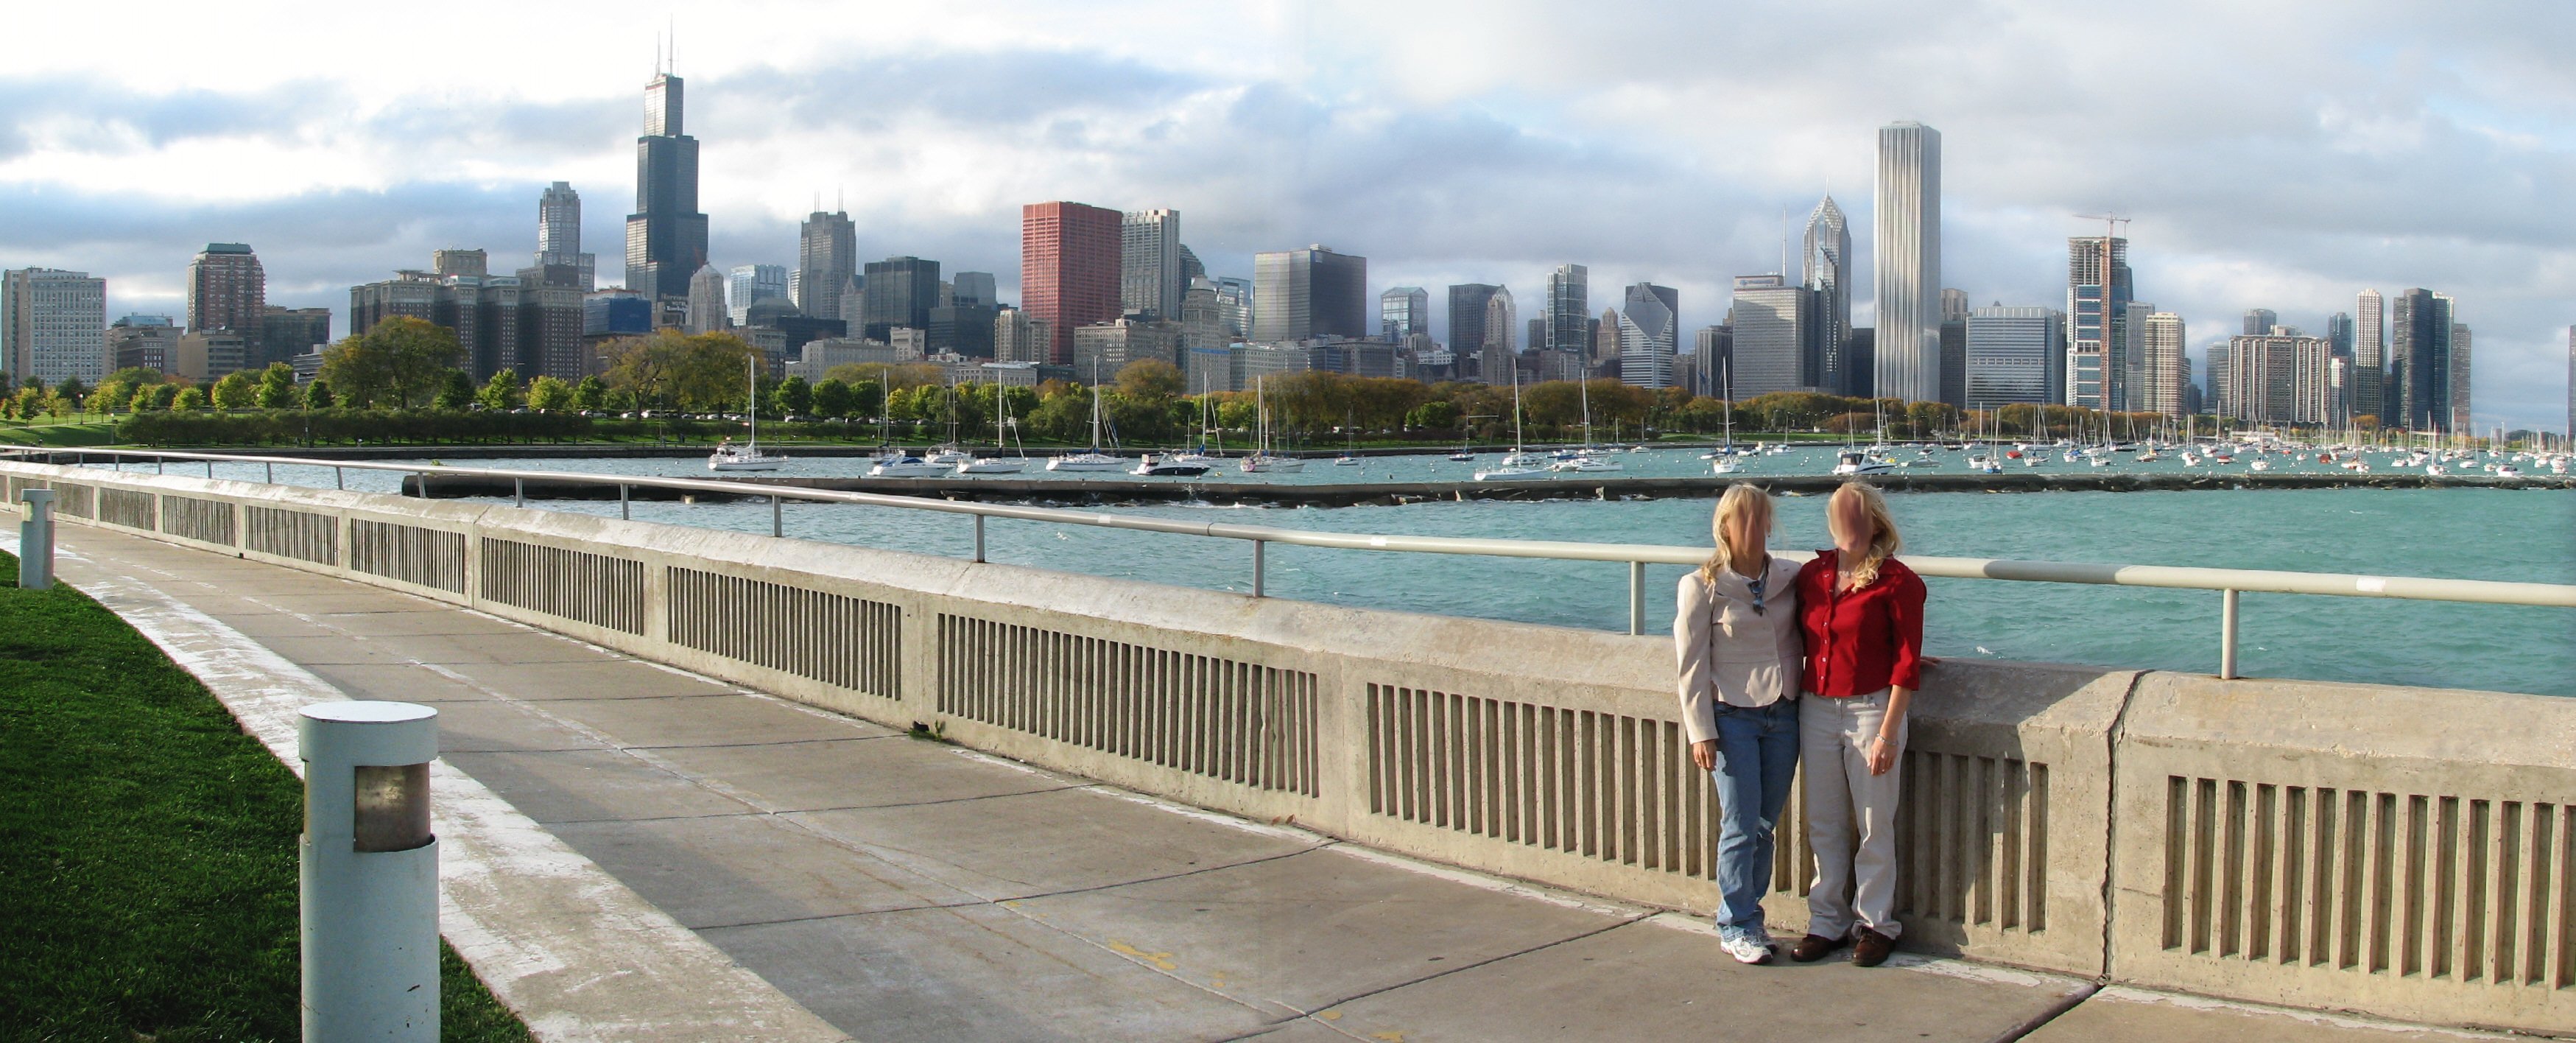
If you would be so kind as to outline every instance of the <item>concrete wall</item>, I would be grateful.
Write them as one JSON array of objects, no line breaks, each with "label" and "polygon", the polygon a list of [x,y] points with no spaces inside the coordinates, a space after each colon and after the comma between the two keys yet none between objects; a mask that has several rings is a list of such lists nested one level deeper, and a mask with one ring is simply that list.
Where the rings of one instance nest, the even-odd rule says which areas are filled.
[{"label": "concrete wall", "polygon": [[[1301,825],[1369,845],[1594,893],[1704,913],[1714,906],[1714,794],[1686,759],[1666,639],[1327,606],[791,540],[481,504],[1,463],[10,496],[30,484],[57,484],[91,524],[430,596],[891,725],[934,724],[962,744],[1212,808]],[[2060,666],[1951,661],[1927,673],[1904,763],[1900,904],[1909,947],[2150,986],[2455,1024],[2566,1030],[2576,1012],[2576,701],[2474,692],[2250,681]],[[1802,925],[1808,856],[1794,800],[1768,903],[1776,931]]]}]

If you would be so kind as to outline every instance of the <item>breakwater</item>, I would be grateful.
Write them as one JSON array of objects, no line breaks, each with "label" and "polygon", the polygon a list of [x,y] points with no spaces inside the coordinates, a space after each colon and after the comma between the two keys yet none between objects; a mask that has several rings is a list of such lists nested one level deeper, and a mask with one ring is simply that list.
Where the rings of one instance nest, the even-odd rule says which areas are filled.
[{"label": "breakwater", "polygon": [[[1833,475],[1738,475],[1633,477],[1566,476],[1515,482],[1431,481],[1320,483],[1119,478],[942,477],[938,478],[807,477],[718,477],[744,487],[743,497],[762,497],[770,487],[880,493],[975,501],[1084,503],[1201,502],[1233,505],[1298,506],[1391,505],[1431,501],[1703,498],[1741,480],[1789,496],[1827,493],[1847,480]],[[2414,474],[2157,472],[2153,473],[2047,473],[2034,471],[1993,475],[1902,472],[1868,476],[1868,481],[1890,491],[1995,492],[2474,487],[2532,489],[2576,489],[2576,476],[2528,476],[2508,479]],[[403,493],[430,498],[525,497],[541,499],[618,499],[619,486],[583,480],[439,474],[405,476]],[[724,495],[635,486],[627,494],[641,500],[717,500]]]}]

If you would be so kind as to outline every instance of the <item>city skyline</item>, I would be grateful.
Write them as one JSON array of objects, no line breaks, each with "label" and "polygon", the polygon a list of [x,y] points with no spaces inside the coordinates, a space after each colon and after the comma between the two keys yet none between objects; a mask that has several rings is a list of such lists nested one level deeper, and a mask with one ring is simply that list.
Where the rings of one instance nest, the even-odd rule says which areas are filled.
[{"label": "city skyline", "polygon": [[[1076,24],[1070,8],[1004,6],[957,23],[896,14],[861,39],[830,33],[782,53],[718,23],[679,26],[715,265],[796,262],[796,227],[817,191],[846,189],[861,258],[912,255],[1000,275],[1003,301],[1019,301],[1015,208],[1049,198],[1191,214],[1188,241],[1214,275],[1251,276],[1251,254],[1321,242],[1370,259],[1369,298],[1392,285],[1503,284],[1531,316],[1556,265],[1583,264],[1602,288],[1646,282],[1679,288],[1685,332],[1720,321],[1733,277],[1778,266],[1781,206],[1803,212],[1830,192],[1856,229],[1872,228],[1871,158],[1877,126],[1916,119],[1944,132],[1941,281],[1976,305],[2063,307],[2065,239],[2099,230],[2073,213],[2123,213],[2139,297],[2184,318],[2196,361],[2251,308],[2274,308],[2284,324],[2319,330],[2363,288],[2431,287],[2458,298],[2457,320],[2476,329],[2476,426],[2558,427],[2576,220],[2552,203],[2576,184],[2566,75],[2536,43],[2576,29],[2567,11],[2484,9],[2428,28],[2366,4],[2204,11],[2204,26],[2283,38],[2270,70],[2210,66],[2216,39],[2134,19],[2027,8],[2004,20],[1887,16],[1845,46],[1897,45],[1891,64],[1809,99],[1831,70],[1790,66],[1757,45],[1793,29],[1772,11],[1651,9],[1671,27],[1650,48],[1711,40],[1744,67],[1719,72],[1635,59],[1605,30],[1563,29],[1506,4],[1472,30],[1495,53],[1563,53],[1563,67],[1512,75],[1395,59],[1348,30],[1395,18],[1326,9],[1298,16],[1170,14],[1177,45],[1143,47]],[[651,73],[652,18],[631,17],[498,89],[427,75],[406,60],[361,66],[331,55],[289,80],[250,76],[212,90],[63,46],[0,87],[18,102],[0,139],[0,195],[17,219],[0,236],[0,265],[80,270],[108,279],[109,315],[177,312],[186,260],[208,242],[249,242],[268,265],[272,304],[345,307],[347,289],[444,246],[531,253],[530,201],[559,179],[585,195],[585,238],[620,243],[634,176],[637,94]],[[2000,79],[1940,76],[1951,51],[2044,57],[2052,40],[2105,30],[2200,61],[2137,66],[2123,91],[2042,61]],[[1875,244],[1855,235],[1853,325],[1873,326]],[[520,44],[475,36],[454,43],[469,69],[513,62]],[[825,108],[834,94],[862,88],[885,103],[863,119]],[[167,165],[221,154],[251,159],[172,179]],[[51,11],[36,17],[72,41],[100,31]],[[316,103],[318,82],[345,84],[357,110]],[[1237,43],[1222,63],[1185,44],[1230,35]],[[1673,122],[1676,106],[1713,104],[1726,119]],[[2095,148],[2104,119],[2136,130]],[[1612,91],[1642,91],[1638,106],[1600,105]],[[1446,309],[1433,309],[1434,336],[1450,341]],[[2091,148],[2081,166],[2051,156]]]}]

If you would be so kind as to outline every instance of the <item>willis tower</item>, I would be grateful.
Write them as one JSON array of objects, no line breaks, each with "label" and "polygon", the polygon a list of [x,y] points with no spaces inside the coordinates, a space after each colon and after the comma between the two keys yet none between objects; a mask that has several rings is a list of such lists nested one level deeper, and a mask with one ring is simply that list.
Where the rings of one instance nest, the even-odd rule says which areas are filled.
[{"label": "willis tower", "polygon": [[698,141],[683,132],[683,80],[664,69],[647,85],[644,134],[637,139],[636,212],[627,218],[626,288],[661,298],[687,298],[691,277],[706,264],[708,252],[708,217],[698,210]]}]

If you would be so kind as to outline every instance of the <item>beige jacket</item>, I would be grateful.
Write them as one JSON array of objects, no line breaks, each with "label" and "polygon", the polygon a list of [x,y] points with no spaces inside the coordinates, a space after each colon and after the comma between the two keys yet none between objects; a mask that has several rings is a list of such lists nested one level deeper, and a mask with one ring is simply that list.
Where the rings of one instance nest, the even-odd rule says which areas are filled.
[{"label": "beige jacket", "polygon": [[1783,698],[1796,698],[1803,657],[1803,643],[1796,607],[1798,564],[1773,554],[1769,566],[1762,613],[1755,613],[1749,579],[1728,570],[1713,582],[1703,581],[1696,569],[1679,580],[1674,633],[1678,664],[1678,693],[1685,728],[1692,743],[1716,738],[1716,703],[1749,708],[1764,706]]}]

